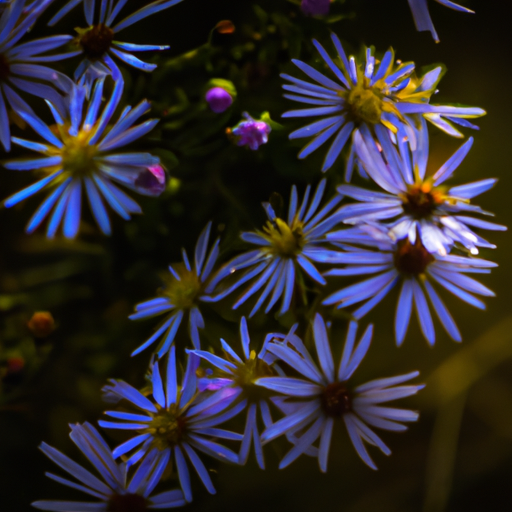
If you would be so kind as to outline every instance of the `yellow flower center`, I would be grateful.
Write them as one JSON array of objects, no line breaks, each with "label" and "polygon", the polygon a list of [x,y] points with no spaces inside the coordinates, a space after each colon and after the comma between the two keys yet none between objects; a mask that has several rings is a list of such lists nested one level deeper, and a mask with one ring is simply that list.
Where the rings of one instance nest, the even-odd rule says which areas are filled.
[{"label": "yellow flower center", "polygon": [[189,309],[193,307],[203,289],[203,285],[199,278],[193,270],[189,271],[186,268],[183,264],[173,265],[181,280],[177,280],[172,274],[167,275],[166,280],[166,284],[164,294],[169,297],[172,304],[178,309]]},{"label": "yellow flower center", "polygon": [[251,402],[257,402],[269,395],[268,390],[267,390],[254,384],[255,381],[260,378],[273,376],[276,374],[269,365],[258,357],[254,350],[250,352],[250,358],[242,365],[238,362],[233,360],[228,356],[232,363],[237,365],[237,369],[233,371],[233,377],[235,384],[243,389],[245,398],[246,398]]},{"label": "yellow flower center", "polygon": [[94,157],[97,152],[97,146],[89,144],[90,131],[81,131],[75,136],[70,136],[67,134],[63,137],[64,147],[61,149],[63,168],[65,172],[74,175],[89,175],[98,170]]},{"label": "yellow flower center", "polygon": [[280,218],[276,218],[273,222],[268,221],[266,226],[263,228],[264,232],[262,235],[271,242],[270,252],[276,255],[288,258],[294,258],[302,249],[306,242],[303,232],[303,223],[296,218],[292,222],[291,227]]},{"label": "yellow flower center", "polygon": [[171,404],[168,409],[161,409],[153,418],[143,433],[150,433],[153,439],[151,444],[159,450],[164,450],[170,447],[171,448],[181,443],[184,437],[186,426],[186,419],[180,416],[180,412],[176,404]]},{"label": "yellow flower center", "polygon": [[354,85],[350,91],[346,92],[344,91],[339,93],[346,99],[349,113],[355,122],[359,123],[364,122],[371,124],[378,124],[381,120],[383,108],[382,94],[378,87],[370,86],[369,81],[366,77],[360,77],[358,83]]}]

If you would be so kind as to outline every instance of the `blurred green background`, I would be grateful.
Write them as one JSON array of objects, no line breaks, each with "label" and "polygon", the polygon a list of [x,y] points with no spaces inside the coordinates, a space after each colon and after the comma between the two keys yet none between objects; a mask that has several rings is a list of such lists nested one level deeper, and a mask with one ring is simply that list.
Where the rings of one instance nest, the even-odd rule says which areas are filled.
[{"label": "blurred green background", "polygon": [[[149,353],[130,358],[129,353],[148,337],[157,321],[130,322],[127,317],[136,303],[154,296],[168,263],[180,260],[181,246],[191,252],[202,227],[212,218],[215,234],[223,237],[221,258],[225,260],[244,246],[237,238],[239,231],[260,228],[265,219],[260,203],[277,191],[287,204],[291,185],[297,184],[301,195],[307,183],[317,184],[325,149],[300,162],[295,157],[302,143],[289,142],[286,134],[301,124],[279,118],[293,105],[282,97],[280,71],[293,72],[290,58],[315,59],[311,38],[316,36],[330,51],[329,30],[335,31],[353,54],[363,45],[374,45],[381,54],[391,45],[401,61],[415,61],[418,68],[441,62],[448,68],[435,103],[455,102],[486,108],[488,115],[479,120],[473,148],[452,182],[463,183],[489,177],[501,178],[497,186],[478,200],[482,207],[496,213],[497,222],[512,225],[510,164],[512,160],[511,125],[510,8],[506,1],[469,0],[463,4],[477,11],[475,15],[456,13],[430,1],[430,11],[442,43],[434,44],[429,33],[416,33],[406,0],[350,0],[333,3],[331,23],[301,16],[298,6],[285,0],[185,0],[180,4],[125,31],[124,41],[171,45],[171,51],[150,58],[160,66],[152,75],[127,70],[125,101],[132,105],[146,97],[153,102],[153,116],[163,117],[156,131],[134,147],[150,149],[159,154],[173,177],[167,190],[159,199],[139,198],[145,214],[127,223],[115,217],[112,238],[99,236],[87,212],[77,241],[45,240],[43,231],[27,237],[23,230],[40,198],[0,212],[0,510],[25,512],[34,499],[84,499],[47,479],[43,472],[57,469],[36,448],[43,440],[75,457],[77,451],[68,438],[68,423],[98,420],[104,408],[99,391],[108,377],[122,378],[135,385],[142,385]],[[443,294],[464,338],[461,345],[450,340],[437,323],[437,345],[429,349],[414,320],[402,348],[394,347],[393,328],[396,294],[363,319],[377,324],[372,347],[353,379],[357,383],[418,369],[427,389],[400,404],[421,411],[420,421],[402,435],[385,432],[381,436],[394,452],[389,458],[372,451],[380,471],[373,472],[360,461],[344,431],[334,438],[327,474],[321,474],[314,459],[304,457],[282,472],[275,468],[287,445],[283,440],[266,449],[268,470],[260,472],[251,456],[246,468],[210,463],[218,496],[209,496],[197,481],[191,511],[273,510],[367,512],[465,512],[510,510],[512,503],[512,320],[510,307],[512,245],[507,232],[487,236],[499,249],[480,252],[501,265],[481,281],[496,292],[497,298],[487,300],[488,311],[480,311]],[[231,145],[224,130],[238,122],[244,110],[256,117],[265,111],[285,129],[272,131],[269,143],[256,153]],[[206,311],[206,341],[215,345],[221,335],[238,347],[237,320],[226,302]],[[211,78],[232,79],[239,93],[229,112],[218,115],[209,112],[202,97]],[[431,129],[431,169],[436,169],[462,142]],[[51,311],[57,327],[47,338],[36,338],[26,326],[34,311]],[[271,327],[285,329],[294,318],[276,319],[258,314],[249,324],[256,343]],[[69,27],[83,26],[82,12],[78,9],[51,31],[38,23],[30,37],[70,32]],[[1,169],[2,199],[32,181],[30,176]],[[330,194],[343,179],[342,161],[328,172]],[[236,31],[224,35],[214,28],[220,20],[232,20]],[[336,351],[344,338],[343,322],[338,322],[332,336]],[[33,101],[40,114],[47,117],[46,108]],[[63,63],[61,69],[71,71],[74,63]],[[108,434],[112,446],[120,439]]]}]

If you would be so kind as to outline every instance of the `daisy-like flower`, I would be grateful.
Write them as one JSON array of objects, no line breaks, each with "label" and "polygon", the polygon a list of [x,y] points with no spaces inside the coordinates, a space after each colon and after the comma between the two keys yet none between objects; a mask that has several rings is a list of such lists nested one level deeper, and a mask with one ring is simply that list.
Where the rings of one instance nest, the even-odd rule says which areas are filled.
[{"label": "daisy-like flower", "polygon": [[207,255],[208,244],[211,228],[211,222],[209,222],[201,234],[196,245],[194,257],[194,265],[192,266],[185,250],[182,248],[183,263],[168,266],[170,273],[167,277],[164,287],[160,291],[161,296],[138,304],[135,308],[136,312],[129,317],[132,320],[146,318],[169,313],[166,319],[151,337],[133,352],[132,356],[139,353],[152,344],[161,339],[159,347],[156,351],[159,359],[169,350],[173,342],[184,317],[188,312],[189,318],[189,333],[194,347],[200,349],[199,329],[204,328],[204,320],[199,308],[200,304],[208,294],[207,289],[208,280],[217,259],[219,251],[219,237],[215,242]]},{"label": "daisy-like flower", "polygon": [[94,427],[87,422],[82,425],[71,425],[70,438],[96,469],[102,480],[56,449],[43,442],[40,447],[41,451],[60,467],[76,479],[78,483],[47,472],[48,477],[57,482],[85,493],[101,501],[85,502],[43,500],[32,503],[35,508],[48,511],[87,512],[143,512],[157,509],[178,507],[186,504],[181,490],[168,491],[150,496],[155,487],[159,482],[165,467],[154,458],[144,461],[128,482],[126,464],[116,464],[109,447]]},{"label": "daisy-like flower", "polygon": [[208,389],[219,389],[224,388],[232,390],[237,398],[234,406],[238,412],[247,410],[246,423],[239,455],[239,463],[243,465],[247,462],[251,443],[254,443],[254,448],[257,461],[261,469],[265,469],[263,452],[257,422],[258,407],[264,424],[267,428],[272,424],[272,420],[268,403],[269,393],[254,384],[257,379],[278,374],[271,366],[271,360],[266,355],[266,344],[272,335],[268,335],[261,351],[257,354],[255,350],[250,350],[250,339],[246,320],[243,316],[240,323],[240,332],[243,354],[243,360],[222,338],[221,341],[224,352],[224,358],[203,350],[192,351],[197,355],[214,366],[215,370],[211,376],[201,379],[199,386]]},{"label": "daisy-like flower", "polygon": [[398,138],[398,147],[391,141],[388,130],[382,127],[374,128],[381,148],[370,138],[357,133],[353,139],[357,155],[365,171],[385,192],[377,192],[350,185],[342,185],[337,189],[340,194],[356,199],[359,203],[344,206],[339,212],[345,223],[354,224],[379,220],[395,219],[389,227],[396,240],[408,237],[413,245],[418,233],[424,247],[430,252],[438,252],[442,255],[446,254],[456,241],[474,254],[478,254],[478,247],[496,248],[475,233],[470,227],[494,230],[506,230],[506,227],[478,219],[467,214],[489,214],[477,206],[469,203],[472,198],[490,189],[498,180],[490,178],[449,188],[444,185],[461,163],[472,146],[473,139],[469,138],[433,175],[426,175],[428,155],[428,131],[424,126],[419,132],[417,150],[411,153],[408,142]]},{"label": "daisy-like flower", "polygon": [[[467,108],[452,106],[431,105],[429,101],[435,92],[442,73],[441,66],[433,69],[420,78],[416,77],[414,63],[404,63],[394,64],[394,51],[388,50],[379,63],[368,48],[366,52],[366,63],[358,65],[354,57],[347,58],[338,36],[332,33],[332,40],[338,54],[335,62],[317,40],[313,42],[326,66],[332,71],[337,81],[332,80],[309,65],[299,60],[291,60],[295,65],[316,83],[312,83],[284,74],[280,75],[291,83],[282,86],[292,94],[284,94],[286,98],[309,105],[308,108],[286,112],[282,117],[323,117],[317,121],[291,133],[290,139],[314,137],[299,153],[299,158],[304,158],[334,136],[322,166],[322,171],[326,171],[332,166],[354,131],[359,132],[362,126],[367,128],[363,133],[372,135],[375,127],[381,125],[396,133],[400,129],[405,130],[414,145],[417,116],[423,116],[450,135],[463,136],[452,126],[451,122],[468,127],[477,128],[464,119],[484,115],[485,111],[479,108]],[[348,182],[352,171],[354,154],[351,150],[346,177]]]},{"label": "daisy-like flower", "polygon": [[[466,274],[475,273],[489,273],[491,268],[496,267],[495,263],[481,259],[449,254],[444,256],[437,253],[431,253],[424,247],[418,235],[413,243],[409,238],[397,241],[391,238],[385,227],[375,225],[361,228],[371,231],[375,237],[373,244],[368,240],[364,242],[368,247],[360,248],[342,245],[347,252],[341,254],[338,258],[339,263],[345,264],[345,268],[337,268],[324,273],[331,276],[352,276],[374,274],[374,276],[335,292],[323,301],[324,306],[336,304],[339,309],[363,302],[352,314],[356,319],[360,319],[381,301],[391,289],[401,283],[401,288],[397,305],[395,320],[395,333],[397,345],[401,345],[406,335],[414,303],[423,335],[430,345],[435,344],[435,332],[429,302],[447,333],[456,341],[461,341],[461,335],[451,315],[431,283],[435,283],[469,304],[480,309],[485,309],[485,304],[474,295],[495,296],[492,291]],[[345,233],[341,231],[330,234],[328,238],[332,241],[345,241]]]},{"label": "daisy-like flower", "polygon": [[54,36],[17,44],[53,0],[41,0],[28,6],[26,0],[13,0],[0,9],[0,142],[7,152],[11,147],[9,121],[7,105],[17,113],[23,112],[34,115],[31,107],[21,98],[15,89],[52,101],[60,112],[64,112],[64,101],[61,93],[68,93],[73,83],[67,76],[39,63],[50,62],[74,55],[73,51],[59,55],[41,55],[56,49],[69,42],[72,36]]},{"label": "daisy-like flower", "polygon": [[215,438],[239,441],[243,436],[215,427],[240,412],[229,408],[236,397],[231,389],[221,389],[213,393],[198,393],[196,372],[200,358],[190,352],[186,371],[180,388],[177,383],[175,348],[173,345],[169,352],[165,388],[160,373],[158,361],[152,365],[152,401],[127,383],[113,380],[103,389],[109,400],[113,398],[130,402],[137,409],[137,413],[108,411],[105,414],[122,422],[98,421],[101,427],[111,429],[117,429],[137,432],[136,436],[117,447],[112,454],[116,458],[131,452],[126,462],[129,467],[144,457],[143,463],[155,464],[164,467],[173,459],[173,464],[177,469],[180,482],[187,503],[192,500],[190,476],[186,460],[188,458],[208,491],[214,495],[215,491],[208,471],[196,451],[202,452],[224,462],[238,463],[238,454],[210,439]]},{"label": "daisy-like flower", "polygon": [[151,154],[135,152],[119,153],[118,149],[148,133],[159,120],[153,119],[135,125],[139,118],[150,109],[150,103],[145,100],[133,108],[127,106],[113,125],[109,123],[121,98],[123,87],[122,79],[116,81],[110,98],[100,113],[104,79],[99,79],[96,84],[90,101],[84,110],[85,91],[83,87],[74,87],[69,102],[69,116],[64,120],[52,104],[48,102],[56,123],[56,129],[52,130],[35,115],[19,111],[19,115],[44,139],[43,143],[12,137],[15,144],[42,154],[36,158],[9,161],[4,164],[5,168],[20,171],[37,170],[45,174],[44,178],[6,199],[4,203],[8,208],[44,189],[51,191],[30,220],[26,229],[28,233],[33,232],[52,211],[47,230],[47,236],[52,238],[62,223],[65,238],[74,238],[78,233],[81,215],[82,191],[84,187],[94,217],[101,231],[108,236],[111,232],[111,225],[104,201],[117,213],[127,221],[132,213],[141,213],[140,206],[117,186],[115,182],[138,192],[137,179],[146,172],[148,167],[159,164],[159,159]]},{"label": "daisy-like flower", "polygon": [[[429,0],[408,0],[410,8],[411,9],[417,31],[430,31],[434,40],[439,43],[439,38],[432,22],[427,4]],[[459,12],[474,13],[474,11],[448,0],[434,0],[442,5],[450,8]]]},{"label": "daisy-like flower", "polygon": [[85,19],[89,27],[76,29],[78,34],[75,40],[83,56],[83,60],[75,71],[75,80],[82,80],[89,88],[98,76],[112,73],[117,67],[113,60],[105,57],[112,55],[131,66],[144,71],[152,71],[158,66],[141,61],[130,52],[138,52],[167,50],[170,46],[154,45],[143,45],[121,42],[116,39],[119,32],[144,18],[166,9],[182,1],[183,0],[156,0],[116,23],[115,20],[128,0],[70,0],[50,21],[50,25],[55,24],[72,9],[83,2]]},{"label": "daisy-like flower", "polygon": [[[319,368],[301,341],[295,337],[293,344],[289,340],[269,342],[267,346],[268,350],[299,373],[302,377],[267,377],[259,379],[256,384],[287,396],[289,405],[287,415],[262,432],[262,441],[267,442],[289,432],[294,433],[294,446],[283,458],[279,467],[284,468],[306,451],[317,455],[321,471],[326,472],[333,428],[336,422],[343,421],[355,449],[363,461],[373,469],[377,468],[368,453],[363,441],[380,449],[384,454],[389,455],[391,451],[369,426],[391,431],[403,431],[408,428],[399,422],[417,421],[418,413],[408,410],[380,406],[384,402],[416,394],[424,385],[399,385],[419,375],[417,371],[403,375],[375,380],[354,388],[349,381],[366,354],[371,341],[373,328],[369,325],[356,347],[357,322],[350,323],[339,367],[336,373],[325,322],[317,312],[312,326]],[[319,439],[318,448],[312,445]]]},{"label": "daisy-like flower", "polygon": [[234,310],[253,295],[259,292],[259,297],[248,317],[252,317],[269,297],[265,312],[269,312],[276,302],[281,298],[280,314],[287,312],[290,307],[296,282],[302,280],[302,272],[321,285],[327,282],[312,262],[329,263],[337,253],[324,247],[326,233],[338,222],[333,210],[342,199],[339,195],[330,200],[323,208],[319,209],[326,183],[323,179],[319,184],[309,204],[311,186],[307,186],[303,201],[299,206],[296,186],[292,189],[287,221],[278,217],[269,203],[262,203],[269,219],[262,231],[242,233],[241,238],[245,241],[260,247],[236,257],[225,265],[212,280],[212,287],[231,275],[235,280],[224,290],[213,297],[217,300],[223,298],[247,282],[252,280],[248,287],[232,306]]}]

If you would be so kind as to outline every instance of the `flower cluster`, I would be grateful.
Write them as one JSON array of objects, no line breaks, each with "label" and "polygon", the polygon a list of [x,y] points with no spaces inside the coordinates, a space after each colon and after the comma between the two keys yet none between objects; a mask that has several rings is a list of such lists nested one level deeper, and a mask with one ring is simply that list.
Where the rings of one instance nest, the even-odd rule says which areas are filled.
[{"label": "flower cluster", "polygon": [[[420,417],[417,411],[382,404],[415,395],[424,385],[410,383],[420,372],[382,377],[361,384],[354,376],[369,350],[374,331],[373,324],[362,327],[360,321],[396,287],[398,295],[394,325],[396,345],[403,344],[414,308],[426,342],[435,345],[434,313],[451,339],[461,341],[462,335],[439,293],[446,291],[478,309],[486,308],[481,298],[495,294],[471,274],[487,274],[497,265],[478,254],[496,248],[479,231],[504,231],[504,226],[482,219],[493,215],[471,201],[497,184],[494,178],[446,185],[462,165],[475,140],[470,136],[438,169],[429,169],[429,130],[433,126],[454,137],[465,138],[459,128],[478,129],[467,120],[485,115],[483,108],[432,104],[443,70],[440,65],[420,75],[414,63],[397,61],[392,48],[380,56],[367,47],[363,61],[346,53],[339,38],[333,33],[334,58],[314,39],[323,70],[297,59],[291,61],[308,79],[283,74],[285,97],[306,107],[283,113],[283,118],[315,118],[314,122],[290,132],[289,139],[312,138],[298,155],[303,159],[330,140],[321,171],[333,170],[316,184],[306,184],[302,199],[293,184],[286,213],[279,193],[262,203],[267,219],[261,230],[242,226],[240,246],[216,238],[227,226],[209,221],[199,236],[192,255],[182,248],[180,262],[169,265],[156,296],[135,305],[130,321],[162,317],[155,330],[131,353],[133,357],[152,347],[145,384],[140,389],[122,380],[110,379],[103,389],[108,408],[98,424],[121,443],[113,449],[91,423],[71,425],[70,439],[94,467],[96,475],[45,443],[39,449],[77,482],[49,473],[50,479],[95,498],[93,502],[41,500],[32,505],[42,510],[133,512],[179,507],[192,502],[195,473],[209,494],[217,492],[209,467],[223,463],[245,465],[253,449],[258,467],[265,469],[265,446],[278,438],[288,447],[278,467],[284,468],[304,454],[318,459],[320,471],[326,472],[333,436],[346,434],[362,462],[377,470],[368,446],[392,453],[374,429],[401,432]],[[131,53],[166,50],[170,46],[121,42],[116,34],[141,20],[176,5],[182,0],[153,0],[119,20],[128,0],[71,0],[63,2],[48,24],[52,27],[82,3],[86,26],[76,29],[77,35],[58,35],[20,42],[54,0],[0,0],[0,142],[4,149],[23,153],[2,163],[7,170],[33,174],[37,178],[2,202],[9,209],[45,190],[46,195],[25,227],[29,235],[47,221],[46,238],[76,239],[81,229],[83,200],[96,224],[88,229],[109,236],[113,229],[107,206],[126,221],[143,210],[125,190],[152,197],[175,193],[159,155],[169,155],[163,136],[152,142],[162,145],[152,153],[130,147],[153,130],[160,119],[143,117],[152,109],[147,99],[133,107],[122,102],[127,84],[115,59],[141,71],[152,71],[158,66],[140,60]],[[247,95],[237,95],[233,83],[220,79],[201,85],[200,105],[184,114],[185,121],[165,125],[181,127],[200,112],[212,122],[205,130],[205,155],[222,146],[224,162],[243,152],[227,144],[225,135],[238,146],[249,147],[248,160],[280,129],[265,113],[259,121],[242,111],[243,120],[230,129],[225,126],[238,105],[252,107]],[[424,0],[408,0],[418,28],[436,35]],[[321,23],[332,2],[302,0],[301,12]],[[25,93],[45,99],[52,120],[49,125],[25,100]],[[51,67],[51,63],[74,57],[82,59],[71,77]],[[39,136],[37,141],[10,134],[13,118],[20,130],[27,126]],[[335,169],[345,153],[344,184]],[[235,25],[224,20],[219,33],[232,33]],[[436,1],[455,10],[470,11],[447,0]],[[195,142],[181,149],[185,157],[196,150]],[[278,152],[279,133],[267,152]],[[260,327],[259,335],[250,334],[251,322]],[[355,307],[343,316],[334,310]]]}]

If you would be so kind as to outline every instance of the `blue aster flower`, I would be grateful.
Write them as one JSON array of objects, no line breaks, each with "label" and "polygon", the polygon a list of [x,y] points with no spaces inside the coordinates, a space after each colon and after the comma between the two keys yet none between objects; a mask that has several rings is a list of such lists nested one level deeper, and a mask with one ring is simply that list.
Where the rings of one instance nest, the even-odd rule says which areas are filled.
[{"label": "blue aster flower", "polygon": [[43,55],[62,46],[71,40],[72,36],[56,36],[48,37],[18,44],[21,39],[53,0],[44,0],[32,3],[28,8],[26,0],[11,0],[0,12],[0,142],[6,151],[10,151],[11,146],[9,120],[7,109],[8,104],[14,112],[34,115],[32,109],[15,90],[51,100],[60,112],[64,111],[63,93],[68,93],[72,86],[72,81],[63,74],[40,63],[55,61],[72,56],[73,52],[57,55]]},{"label": "blue aster flower", "polygon": [[240,441],[241,435],[215,427],[235,415],[238,411],[229,408],[236,397],[230,389],[221,389],[213,393],[198,393],[196,371],[198,367],[199,359],[194,353],[189,354],[186,371],[180,388],[177,383],[175,346],[169,350],[165,389],[163,384],[158,362],[153,363],[151,372],[152,399],[148,398],[127,383],[113,380],[103,388],[109,400],[113,398],[126,400],[137,409],[137,413],[113,411],[106,411],[105,414],[121,422],[100,420],[99,424],[104,428],[120,430],[135,431],[137,435],[117,447],[113,452],[115,459],[131,452],[126,462],[129,467],[143,458],[143,462],[165,467],[172,458],[187,502],[192,500],[190,476],[186,460],[188,458],[207,490],[214,495],[215,491],[208,471],[198,455],[197,451],[207,454],[221,461],[238,462],[238,455],[229,449],[212,440],[212,438]]},{"label": "blue aster flower", "polygon": [[[393,50],[387,51],[380,62],[372,54],[371,48],[366,50],[366,63],[358,65],[354,57],[347,57],[337,36],[332,33],[332,40],[338,54],[335,62],[317,40],[313,42],[326,66],[332,71],[337,81],[332,80],[309,65],[299,60],[291,60],[297,67],[316,83],[311,83],[286,74],[280,76],[292,83],[283,85],[284,90],[294,94],[284,94],[286,98],[309,105],[308,108],[286,112],[282,117],[321,117],[321,119],[291,133],[290,139],[314,137],[299,153],[299,158],[304,158],[332,138],[332,142],[322,165],[322,171],[326,171],[331,167],[354,132],[360,132],[365,136],[372,133],[375,127],[383,126],[396,133],[400,130],[405,131],[414,147],[416,123],[421,115],[441,129],[453,136],[463,136],[451,123],[460,124],[465,127],[478,128],[464,119],[484,115],[485,111],[479,108],[466,108],[455,106],[430,105],[430,100],[442,75],[442,67],[437,67],[420,78],[415,76],[415,63],[400,63],[396,65]],[[351,150],[345,179],[350,180],[354,155]]]},{"label": "blue aster flower", "polygon": [[[401,284],[395,319],[395,333],[397,345],[401,345],[406,335],[412,310],[414,304],[423,335],[430,345],[435,344],[435,331],[429,303],[449,336],[456,341],[461,341],[461,335],[451,315],[432,284],[438,285],[469,304],[480,309],[485,309],[485,304],[474,295],[495,296],[492,291],[466,274],[476,273],[481,274],[490,273],[490,269],[496,267],[495,263],[481,259],[452,254],[444,255],[429,252],[423,245],[418,235],[413,243],[409,238],[396,241],[389,234],[384,226],[374,226],[361,227],[372,232],[375,237],[373,243],[367,240],[364,248],[342,245],[347,252],[338,256],[338,262],[344,264],[346,268],[336,268],[324,273],[330,276],[342,276],[375,275],[369,278],[341,289],[328,297],[323,302],[324,306],[336,304],[338,308],[344,308],[355,304],[362,303],[352,314],[354,318],[360,319],[381,301],[392,288]],[[345,234],[341,231],[330,234],[328,238],[335,243],[338,239],[344,243]]]},{"label": "blue aster flower", "polygon": [[289,310],[296,283],[302,281],[302,273],[323,286],[326,282],[313,263],[330,262],[337,252],[325,248],[326,234],[339,222],[333,210],[341,200],[341,196],[336,196],[320,209],[320,205],[326,184],[322,179],[309,203],[311,187],[308,185],[302,202],[299,207],[296,186],[292,188],[287,220],[279,218],[269,203],[262,203],[269,219],[262,231],[242,233],[241,238],[245,241],[259,247],[236,257],[225,265],[212,280],[212,288],[229,276],[232,276],[226,288],[214,297],[217,301],[225,297],[247,282],[252,282],[232,306],[234,310],[253,295],[260,294],[248,317],[252,317],[268,298],[265,313],[268,313],[281,297],[280,315]]},{"label": "blue aster flower", "polygon": [[62,223],[64,237],[73,238],[78,234],[81,214],[82,189],[85,188],[87,198],[94,217],[101,231],[108,236],[111,232],[111,225],[104,201],[118,214],[127,221],[132,213],[141,213],[140,206],[114,183],[145,193],[137,183],[138,178],[147,171],[148,167],[159,164],[159,159],[151,154],[136,152],[118,153],[118,149],[147,134],[159,120],[153,119],[136,124],[140,117],[150,109],[150,104],[145,100],[134,108],[126,107],[113,125],[109,125],[122,94],[123,84],[121,80],[116,81],[109,99],[100,114],[104,80],[97,80],[92,97],[84,109],[85,91],[83,87],[74,87],[69,100],[69,116],[64,120],[52,104],[48,102],[57,126],[53,131],[35,115],[24,112],[17,113],[44,139],[43,143],[12,137],[15,144],[42,154],[35,158],[9,161],[3,164],[8,169],[23,171],[36,170],[45,174],[43,178],[5,200],[5,207],[11,207],[44,189],[50,192],[29,222],[26,231],[30,234],[50,215],[46,236],[52,238]]},{"label": "blue aster flower", "polygon": [[358,223],[396,219],[388,226],[396,239],[408,238],[414,245],[417,233],[428,252],[448,253],[455,242],[461,244],[473,254],[478,254],[478,247],[496,248],[472,230],[470,226],[490,230],[506,230],[506,227],[478,219],[467,214],[489,214],[478,206],[470,204],[471,199],[490,189],[498,180],[490,178],[449,188],[444,185],[465,158],[473,143],[473,139],[469,138],[433,175],[426,175],[428,155],[428,130],[423,126],[416,151],[410,151],[408,143],[403,138],[398,138],[398,146],[393,144],[386,129],[381,127],[374,127],[380,147],[370,138],[357,133],[353,139],[357,155],[365,171],[384,191],[377,192],[350,185],[341,185],[337,190],[341,194],[361,202],[344,206],[339,213],[346,223]]},{"label": "blue aster flower", "polygon": [[[430,31],[434,40],[439,43],[439,38],[432,22],[428,9],[427,0],[408,0],[410,8],[412,12],[417,31]],[[434,0],[442,5],[450,8],[459,12],[474,13],[474,11],[448,0]]]},{"label": "blue aster flower", "polygon": [[186,504],[181,490],[168,491],[150,496],[159,481],[166,466],[153,459],[148,458],[137,470],[128,481],[126,465],[116,463],[107,444],[93,426],[88,423],[82,425],[71,425],[70,438],[96,469],[102,480],[56,449],[43,442],[40,447],[41,451],[60,467],[76,479],[78,483],[47,472],[48,477],[57,482],[90,495],[101,501],[84,502],[44,500],[31,503],[36,508],[49,511],[86,512],[130,511],[141,512],[157,509],[178,507]]},{"label": "blue aster flower", "polygon": [[209,363],[216,369],[211,375],[200,380],[200,387],[211,390],[224,388],[232,391],[236,401],[233,405],[237,412],[247,411],[244,433],[239,455],[239,463],[244,465],[247,461],[252,442],[258,464],[261,469],[265,468],[263,453],[257,421],[258,408],[264,424],[267,428],[272,424],[272,420],[268,404],[269,394],[254,384],[261,377],[276,375],[276,370],[271,367],[274,358],[266,352],[267,342],[275,336],[268,335],[259,354],[250,348],[250,339],[246,320],[243,316],[240,323],[240,332],[243,354],[243,359],[235,352],[225,340],[221,339],[224,354],[224,358],[203,350],[196,350],[192,352]]},{"label": "blue aster flower", "polygon": [[[417,371],[393,377],[374,380],[356,387],[351,386],[350,379],[366,354],[372,338],[373,326],[369,325],[356,347],[357,322],[350,323],[339,367],[336,371],[325,322],[317,312],[313,325],[313,335],[320,369],[299,339],[270,342],[267,346],[268,350],[299,373],[301,377],[267,377],[259,379],[256,384],[288,397],[288,414],[263,432],[262,441],[267,442],[292,431],[295,439],[294,445],[281,461],[280,469],[287,466],[305,452],[318,456],[320,470],[326,472],[334,422],[343,421],[353,445],[361,459],[373,469],[378,469],[367,452],[364,442],[377,447],[387,456],[392,452],[369,426],[391,431],[403,431],[408,428],[400,422],[416,421],[419,413],[408,410],[381,406],[382,403],[416,394],[424,385],[400,385],[419,375]],[[312,445],[319,439],[318,447]]]},{"label": "blue aster flower", "polygon": [[207,255],[208,244],[211,227],[210,221],[201,234],[196,245],[194,257],[194,265],[192,266],[185,250],[182,249],[183,263],[169,266],[170,273],[167,277],[164,287],[160,290],[161,296],[141,303],[135,306],[136,312],[129,317],[132,320],[147,318],[163,314],[170,314],[152,336],[133,352],[132,356],[137,354],[160,339],[160,345],[156,351],[159,359],[169,350],[173,342],[184,317],[188,312],[189,318],[189,333],[194,347],[200,349],[199,329],[204,328],[204,320],[199,308],[200,303],[204,301],[207,295],[208,280],[219,253],[219,237],[215,242]]},{"label": "blue aster flower", "polygon": [[143,45],[121,42],[116,39],[119,32],[144,18],[166,9],[182,1],[183,0],[157,0],[141,8],[117,23],[114,22],[128,0],[71,0],[49,21],[50,26],[54,24],[80,3],[83,3],[85,19],[89,27],[76,29],[78,34],[75,40],[83,56],[83,60],[75,71],[75,80],[81,80],[89,88],[97,77],[117,71],[117,66],[113,60],[107,56],[114,56],[130,66],[145,71],[152,71],[158,66],[141,61],[131,53],[140,52],[167,50],[170,46],[156,45]]}]

